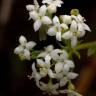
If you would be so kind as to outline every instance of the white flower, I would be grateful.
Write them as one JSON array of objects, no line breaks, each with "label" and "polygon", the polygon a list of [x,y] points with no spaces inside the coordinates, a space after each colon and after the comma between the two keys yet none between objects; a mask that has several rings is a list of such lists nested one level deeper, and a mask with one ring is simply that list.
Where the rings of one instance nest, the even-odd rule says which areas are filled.
[{"label": "white flower", "polygon": [[34,0],[34,5],[28,4],[30,5],[26,5],[26,9],[30,12],[31,11],[37,11],[39,9],[39,5],[37,1],[38,0]]},{"label": "white flower", "polygon": [[56,13],[57,9],[57,7],[61,7],[61,4],[63,4],[63,1],[59,0],[43,0],[42,2],[43,4],[47,4],[48,5],[47,9],[50,14],[55,13]]},{"label": "white flower", "polygon": [[69,60],[65,60],[64,62],[59,62],[55,64],[55,72],[58,73],[63,72],[65,74],[69,72],[71,68],[74,68],[75,67],[73,61]]},{"label": "white flower", "polygon": [[61,25],[59,19],[56,15],[53,19],[53,22],[54,26],[50,27],[48,30],[47,34],[50,36],[56,36],[56,39],[59,41],[61,41],[61,37],[62,29],[65,30],[69,29],[68,28],[68,27],[66,24],[62,23]]},{"label": "white flower", "polygon": [[25,59],[30,60],[30,50],[37,45],[36,44],[36,43],[32,41],[28,42],[27,43],[27,39],[23,36],[20,36],[19,41],[20,45],[19,46],[15,48],[14,53],[19,55],[22,59]]},{"label": "white flower", "polygon": [[[74,19],[78,24],[81,24],[80,27],[82,26],[83,31],[88,30],[86,31],[91,31],[91,30],[88,25],[84,23],[85,21],[84,17],[83,17],[79,14],[76,16],[73,15],[71,16],[73,20]],[[79,26],[78,25],[78,27],[79,27]],[[84,35],[83,34],[83,36],[84,36]]]},{"label": "white flower", "polygon": [[[71,17],[71,21],[70,30],[69,30],[66,32],[62,34],[62,38],[65,39],[70,39],[71,40],[71,44],[73,48],[74,47],[76,46],[78,42],[78,38],[83,37],[85,35],[86,31],[87,29],[87,31],[91,31],[88,25],[84,23],[84,19],[79,13],[77,16],[71,15],[70,19]],[[62,16],[61,15],[61,20],[62,18],[63,22],[67,22],[66,19],[63,19],[66,17]],[[67,20],[69,17],[67,18],[66,16]],[[69,19],[69,21],[70,21],[70,20]]]},{"label": "white flower", "polygon": [[42,24],[48,25],[52,23],[51,19],[49,18],[51,17],[46,16],[46,12],[47,8],[46,5],[43,5],[38,9],[39,11],[34,10],[36,11],[30,11],[29,14],[30,17],[29,18],[34,20],[35,21],[34,24],[34,30],[37,31],[38,31]]},{"label": "white flower", "polygon": [[63,61],[67,59],[68,58],[68,54],[65,50],[55,49],[53,51],[52,50],[50,54],[51,58],[55,61],[59,61],[57,60],[62,61]]},{"label": "white flower", "polygon": [[61,7],[61,4],[63,4],[63,1],[59,0],[43,0],[42,3],[44,4],[48,4],[49,5],[53,4],[57,7]]},{"label": "white flower", "polygon": [[41,78],[40,73],[39,75],[36,69],[35,64],[34,62],[32,65],[32,78],[33,78],[37,81],[39,81]]},{"label": "white flower", "polygon": [[71,72],[70,68],[71,69],[73,69],[75,67],[73,61],[69,60],[65,60],[65,62],[57,62],[55,65],[55,69],[56,75],[55,73],[55,78],[60,81],[59,84],[60,82],[60,87],[61,87],[67,84],[68,81],[72,79],[74,79],[79,75],[77,73]]},{"label": "white flower", "polygon": [[52,85],[52,81],[51,83],[50,80],[48,84],[46,84],[42,82],[40,82],[39,88],[43,91],[45,91],[49,94],[58,95],[60,93],[56,90],[59,88],[59,83],[53,84]]},{"label": "white flower", "polygon": [[50,78],[54,78],[55,75],[50,68],[51,66],[51,61],[50,63],[51,58],[49,54],[47,55],[46,55],[44,59],[45,59],[45,61],[41,59],[37,59],[37,64],[39,65],[40,69],[40,73],[38,73],[42,75],[42,77],[44,77],[48,74]]},{"label": "white flower", "polygon": [[70,30],[62,34],[62,38],[66,39],[70,39],[71,41],[72,48],[73,46],[74,48],[77,44],[77,38],[81,37],[85,35],[85,31],[82,25],[80,24],[82,23],[78,23],[74,20],[73,20],[70,26]]},{"label": "white flower", "polygon": [[44,57],[48,54],[54,49],[53,45],[47,45],[49,46],[45,47],[45,51],[42,52],[36,57],[41,58],[39,57]]}]

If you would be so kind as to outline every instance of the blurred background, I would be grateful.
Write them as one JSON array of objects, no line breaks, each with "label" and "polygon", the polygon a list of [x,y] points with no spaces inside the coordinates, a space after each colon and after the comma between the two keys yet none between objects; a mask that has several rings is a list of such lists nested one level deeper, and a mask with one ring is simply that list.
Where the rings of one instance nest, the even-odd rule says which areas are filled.
[{"label": "blurred background", "polygon": [[[27,73],[28,75],[31,71],[31,64],[29,64],[29,62],[21,62],[18,57],[15,56],[13,52],[15,47],[18,46],[18,39],[20,35],[22,35],[26,36],[27,39],[30,40],[38,41],[38,35],[35,31],[35,34],[34,31],[32,27],[32,21],[28,21],[28,17],[29,17],[27,9],[26,11],[26,6],[27,4],[31,4],[34,2],[31,0],[0,0],[0,96],[30,96],[28,95],[37,96],[42,96],[41,91],[35,86],[34,82],[30,81],[27,77]],[[85,96],[96,96],[96,72],[95,73],[96,67],[96,58],[94,57],[87,58],[86,55],[86,50],[81,51],[81,53],[82,54],[83,54],[80,60],[77,60],[75,61],[79,64],[77,65],[76,66],[76,71],[81,74],[80,75],[77,79],[75,84],[78,91]],[[71,9],[76,8],[78,8],[80,11],[81,15],[85,17],[87,22],[86,22],[91,28],[92,32],[88,32],[85,38],[83,39],[87,42],[88,41],[92,41],[96,40],[96,4],[94,0],[64,0],[64,5],[63,3],[62,8],[58,8],[58,13],[56,14],[69,14]],[[41,2],[41,0],[37,0],[40,2]],[[24,64],[27,63],[30,65]]]}]

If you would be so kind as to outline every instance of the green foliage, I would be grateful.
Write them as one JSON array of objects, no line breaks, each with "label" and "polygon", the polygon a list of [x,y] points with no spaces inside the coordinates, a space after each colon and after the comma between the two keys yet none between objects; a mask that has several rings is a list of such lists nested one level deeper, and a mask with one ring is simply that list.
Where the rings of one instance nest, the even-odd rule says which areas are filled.
[{"label": "green foliage", "polygon": [[90,56],[95,55],[96,57],[96,46],[92,47],[91,46],[88,50],[87,55]]}]

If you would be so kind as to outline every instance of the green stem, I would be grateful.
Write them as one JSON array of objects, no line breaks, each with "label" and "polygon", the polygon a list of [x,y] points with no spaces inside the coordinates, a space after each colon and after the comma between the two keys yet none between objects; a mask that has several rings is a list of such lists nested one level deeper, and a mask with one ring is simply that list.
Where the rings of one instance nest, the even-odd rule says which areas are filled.
[{"label": "green stem", "polygon": [[96,41],[92,42],[86,43],[84,43],[80,45],[78,45],[75,49],[75,50],[79,50],[88,48],[96,46]]}]

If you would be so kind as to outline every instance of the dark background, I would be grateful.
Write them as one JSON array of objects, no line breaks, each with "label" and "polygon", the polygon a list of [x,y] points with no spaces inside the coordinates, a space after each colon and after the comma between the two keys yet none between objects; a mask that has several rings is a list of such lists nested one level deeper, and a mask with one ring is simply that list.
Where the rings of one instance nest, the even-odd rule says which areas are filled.
[{"label": "dark background", "polygon": [[[33,29],[32,21],[28,21],[28,16],[29,18],[28,12],[26,9],[26,5],[28,4],[32,4],[32,0],[13,0],[10,16],[7,23],[4,25],[0,24],[0,96],[30,96],[28,95],[35,96],[42,96],[41,91],[35,86],[34,81],[32,84],[32,81],[28,80],[27,75],[29,73],[28,68],[30,71],[30,65],[26,65],[25,63],[27,62],[22,62],[15,56],[13,52],[15,47],[18,45],[18,39],[20,35],[22,35],[26,36],[27,39],[30,40],[38,41],[37,36],[38,38],[38,34],[33,32],[35,31]],[[64,0],[64,5],[63,3],[62,8],[58,8],[58,15],[61,14],[69,14],[71,9],[76,8],[78,8],[79,9],[81,14],[85,17],[87,21],[86,23],[91,27],[92,31],[92,33],[88,32],[88,33],[84,39],[87,41],[91,41],[96,40],[96,26],[95,28],[96,22],[96,5],[95,0]],[[96,96],[95,94],[96,88],[95,79],[90,87],[86,96]],[[1,2],[4,0],[1,0],[0,3],[1,6]],[[86,61],[82,60],[83,63]],[[95,93],[94,94],[94,95],[91,94]],[[37,0],[40,1],[42,0]],[[87,95],[90,94],[92,95]]]}]

